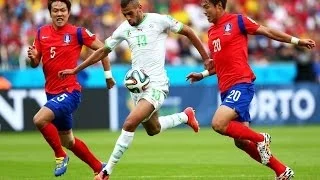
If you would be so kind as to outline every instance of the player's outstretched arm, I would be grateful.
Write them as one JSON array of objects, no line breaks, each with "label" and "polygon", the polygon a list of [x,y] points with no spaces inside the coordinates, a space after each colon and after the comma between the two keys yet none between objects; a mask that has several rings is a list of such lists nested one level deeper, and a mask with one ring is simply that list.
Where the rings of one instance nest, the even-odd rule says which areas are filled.
[{"label": "player's outstretched arm", "polygon": [[[104,69],[104,73],[106,80],[107,88],[110,89],[116,84],[116,83],[112,75],[111,68],[110,60],[109,60],[108,56],[105,56],[101,61]],[[90,47],[90,48],[94,50],[96,50],[102,47],[104,47],[104,45],[100,40],[96,39],[94,40]]]},{"label": "player's outstretched arm", "polygon": [[103,46],[97,50],[92,54],[84,61],[79,65],[75,68],[75,73],[77,73],[81,71],[87,67],[98,62],[99,60],[103,59],[109,55],[110,51],[107,47]]},{"label": "player's outstretched arm", "polygon": [[300,39],[292,36],[286,33],[270,28],[266,27],[261,25],[257,30],[255,34],[259,35],[263,35],[274,40],[276,40],[282,42],[289,43],[297,45],[311,49],[315,47],[316,45],[315,41],[314,41],[310,39]]},{"label": "player's outstretched arm", "polygon": [[93,64],[94,64],[100,60],[106,57],[109,53],[110,52],[108,48],[103,46],[97,50],[92,54],[84,61],[79,65],[76,68],[72,69],[68,69],[60,71],[59,70],[58,76],[61,78],[63,78],[68,75],[72,75],[76,74],[87,67]]},{"label": "player's outstretched arm", "polygon": [[[198,51],[200,54],[204,62],[208,61],[210,58],[203,45],[201,41],[197,35],[195,33],[189,26],[185,25],[183,25],[183,27],[179,33],[179,34],[184,35],[188,38]],[[210,70],[212,68],[211,66]]]}]

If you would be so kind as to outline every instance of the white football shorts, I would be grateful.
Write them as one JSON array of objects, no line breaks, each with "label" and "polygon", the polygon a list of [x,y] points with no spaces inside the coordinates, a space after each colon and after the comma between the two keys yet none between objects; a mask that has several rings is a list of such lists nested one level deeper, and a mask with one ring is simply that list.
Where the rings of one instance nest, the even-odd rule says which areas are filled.
[{"label": "white football shorts", "polygon": [[168,92],[161,90],[160,90],[156,88],[149,87],[147,90],[141,93],[129,93],[131,94],[131,98],[136,106],[139,101],[139,100],[144,99],[151,103],[154,107],[155,109],[152,113],[147,119],[142,122],[144,122],[148,121],[153,114],[154,112],[158,111],[161,107],[164,101],[167,97]]}]

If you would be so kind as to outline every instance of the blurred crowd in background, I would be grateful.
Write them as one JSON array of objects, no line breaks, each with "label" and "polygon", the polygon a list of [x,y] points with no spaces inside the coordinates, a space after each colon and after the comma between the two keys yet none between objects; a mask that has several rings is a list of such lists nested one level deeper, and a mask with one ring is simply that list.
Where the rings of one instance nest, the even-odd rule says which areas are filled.
[{"label": "blurred crowd in background", "polygon": [[[244,13],[259,23],[291,34],[298,37],[305,38],[312,38],[317,42],[318,46],[314,51],[308,51],[293,46],[279,43],[269,40],[262,36],[250,36],[249,46],[250,62],[255,64],[266,65],[273,62],[290,61],[296,61],[301,65],[309,64],[313,67],[314,72],[320,74],[320,32],[320,0],[228,0],[227,12]],[[37,28],[51,21],[47,6],[47,0],[0,0],[0,69],[4,70],[28,68],[27,57],[27,48],[34,40]],[[119,0],[72,0],[72,5],[70,21],[72,24],[85,27],[97,35],[100,40],[106,39],[124,19],[121,13],[119,4]],[[191,26],[197,33],[207,48],[207,30],[210,25],[204,15],[200,4],[202,0],[140,0],[145,12],[155,12],[163,14],[169,14],[178,20]],[[185,37],[171,34],[167,42],[166,64],[177,65],[184,64],[193,65],[201,63],[199,54]],[[117,64],[126,63],[130,63],[130,52],[127,47],[126,43],[122,43],[110,56],[112,62]],[[91,52],[83,48],[81,59],[86,58]]]}]

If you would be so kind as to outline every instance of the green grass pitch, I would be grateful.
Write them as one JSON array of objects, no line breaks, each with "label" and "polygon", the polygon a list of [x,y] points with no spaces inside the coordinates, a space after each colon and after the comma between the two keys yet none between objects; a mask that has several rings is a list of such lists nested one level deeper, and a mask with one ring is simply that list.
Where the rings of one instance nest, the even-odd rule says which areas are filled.
[{"label": "green grass pitch", "polygon": [[[137,130],[133,143],[116,167],[110,179],[113,180],[180,180],[184,179],[205,180],[217,179],[218,180],[245,180],[249,179],[256,180],[271,180],[275,178],[272,170],[257,163],[241,151],[235,148],[232,139],[218,135],[208,128],[201,129],[199,134],[194,134],[190,128],[176,128],[150,138],[142,129]],[[2,132],[0,135],[0,180],[88,180],[93,179],[93,175],[89,167],[78,159],[69,150],[70,160],[67,173],[63,176],[58,178],[53,177],[54,160],[52,151],[41,136],[39,132],[33,132],[11,133]],[[293,168],[296,174],[296,180],[320,180],[320,140],[319,138],[320,126],[300,126],[296,127],[257,127],[256,130],[263,132],[269,132],[272,136],[272,152],[280,159],[292,168]],[[74,131],[75,135],[85,141],[98,158],[105,161],[108,159],[120,132],[111,132],[104,130],[97,130],[95,131]]]}]

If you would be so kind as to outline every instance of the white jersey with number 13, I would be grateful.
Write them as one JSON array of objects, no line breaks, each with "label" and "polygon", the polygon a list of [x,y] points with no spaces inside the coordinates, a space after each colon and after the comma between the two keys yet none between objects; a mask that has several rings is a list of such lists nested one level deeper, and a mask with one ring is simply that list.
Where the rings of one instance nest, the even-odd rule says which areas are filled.
[{"label": "white jersey with number 13", "polygon": [[145,13],[145,16],[142,22],[137,26],[131,26],[128,21],[124,21],[113,33],[110,37],[105,40],[105,46],[111,50],[114,50],[116,46],[124,40],[127,42],[132,53],[132,69],[143,69],[147,75],[149,75],[151,80],[150,85],[155,88],[160,88],[161,90],[168,91],[168,78],[164,67],[165,63],[165,58],[166,46],[165,48],[166,39],[168,36],[169,31],[177,33],[182,29],[183,25],[181,22],[179,22],[168,15],[162,15],[154,13]]}]

